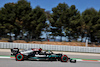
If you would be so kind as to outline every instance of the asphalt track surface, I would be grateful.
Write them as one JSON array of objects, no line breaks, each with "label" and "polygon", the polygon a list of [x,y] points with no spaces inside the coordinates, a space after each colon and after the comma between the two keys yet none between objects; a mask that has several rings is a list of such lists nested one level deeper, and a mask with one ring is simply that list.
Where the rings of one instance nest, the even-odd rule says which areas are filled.
[{"label": "asphalt track surface", "polygon": [[98,62],[80,62],[74,63],[66,62],[68,63],[57,61],[52,61],[54,62],[48,61],[16,61],[13,59],[0,59],[0,67],[100,67],[100,63]]},{"label": "asphalt track surface", "polygon": [[[76,63],[72,63],[68,62],[67,63],[58,61],[51,61],[53,62],[49,61],[26,61],[28,60],[22,61],[15,61],[15,59],[1,58],[0,59],[0,67],[100,67],[100,62],[88,61],[77,61]],[[67,54],[68,57],[73,58],[77,58],[90,59],[100,59],[100,56],[97,56],[93,55],[95,56],[89,55],[81,55],[73,54],[75,55]],[[5,55],[10,56],[10,52],[8,51],[2,51],[4,52],[0,51],[0,55]]]}]

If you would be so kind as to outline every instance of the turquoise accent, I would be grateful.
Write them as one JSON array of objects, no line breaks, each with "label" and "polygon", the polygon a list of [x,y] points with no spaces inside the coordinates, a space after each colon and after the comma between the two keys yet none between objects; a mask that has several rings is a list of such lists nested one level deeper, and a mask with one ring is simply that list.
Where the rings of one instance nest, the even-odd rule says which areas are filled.
[{"label": "turquoise accent", "polygon": [[58,55],[48,55],[46,56],[50,58],[51,57],[62,57]]},{"label": "turquoise accent", "polygon": [[[22,57],[22,55],[18,55],[17,54],[17,58],[18,60],[22,59]],[[21,58],[18,58],[20,56]]]},{"label": "turquoise accent", "polygon": [[29,58],[36,59],[45,59],[47,58],[43,58],[35,57],[31,57]]},{"label": "turquoise accent", "polygon": [[64,56],[62,59],[64,60],[62,61],[67,61],[68,58]]}]

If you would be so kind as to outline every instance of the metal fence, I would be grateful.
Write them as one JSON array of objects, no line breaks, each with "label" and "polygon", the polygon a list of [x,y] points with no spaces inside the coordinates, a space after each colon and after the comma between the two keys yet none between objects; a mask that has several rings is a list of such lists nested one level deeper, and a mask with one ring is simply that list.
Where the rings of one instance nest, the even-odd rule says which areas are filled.
[{"label": "metal fence", "polygon": [[17,48],[22,49],[35,48],[42,48],[44,50],[52,50],[61,51],[65,51],[78,52],[83,52],[96,53],[100,53],[100,48],[98,47],[89,47],[75,46],[69,46],[59,45],[55,45],[41,44],[36,44],[22,43],[10,43],[4,42],[0,42],[0,48]]}]

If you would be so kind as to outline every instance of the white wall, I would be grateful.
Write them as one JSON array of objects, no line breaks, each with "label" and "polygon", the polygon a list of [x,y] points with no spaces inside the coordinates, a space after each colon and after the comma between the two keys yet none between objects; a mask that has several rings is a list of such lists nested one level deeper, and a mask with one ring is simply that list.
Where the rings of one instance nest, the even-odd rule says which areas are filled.
[{"label": "white wall", "polygon": [[42,48],[44,50],[53,50],[62,51],[66,51],[79,52],[83,52],[96,53],[100,53],[100,48],[98,47],[89,47],[75,46],[69,46],[59,45],[55,45],[41,44],[36,44],[22,43],[10,43],[4,42],[0,42],[0,48],[6,48],[4,49],[9,48],[17,48],[22,49],[35,48]]}]

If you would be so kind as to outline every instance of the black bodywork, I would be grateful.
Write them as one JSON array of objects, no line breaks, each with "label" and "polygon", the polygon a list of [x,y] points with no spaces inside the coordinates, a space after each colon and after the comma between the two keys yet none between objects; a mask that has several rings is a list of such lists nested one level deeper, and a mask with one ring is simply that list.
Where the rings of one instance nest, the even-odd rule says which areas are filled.
[{"label": "black bodywork", "polygon": [[[53,60],[57,61],[66,62],[70,61],[72,63],[76,63],[76,60],[73,60],[66,55],[60,54],[56,54],[49,50],[45,51],[40,51],[40,49],[35,48],[33,49],[25,50],[21,52],[19,52],[19,49],[11,49],[12,54],[10,55],[14,55],[16,60],[17,61],[30,60],[42,60],[55,61]],[[36,50],[35,51],[35,49],[36,49]]]}]

